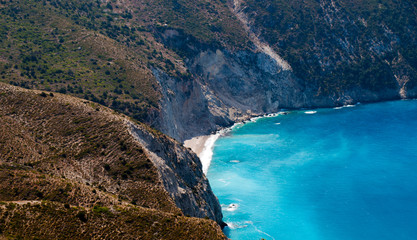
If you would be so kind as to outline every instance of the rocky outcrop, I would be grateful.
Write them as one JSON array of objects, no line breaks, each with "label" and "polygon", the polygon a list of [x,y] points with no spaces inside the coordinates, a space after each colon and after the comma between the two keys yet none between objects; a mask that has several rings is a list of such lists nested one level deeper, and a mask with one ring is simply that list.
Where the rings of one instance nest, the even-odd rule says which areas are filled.
[{"label": "rocky outcrop", "polygon": [[[221,126],[226,126],[232,124],[232,120],[228,119],[227,109],[211,94],[207,92],[207,88],[199,82],[194,79],[180,79],[171,77],[159,69],[153,69],[153,72],[161,87],[162,96],[161,101],[161,111],[160,115],[157,119],[159,129],[166,134],[180,141],[201,134],[207,134]],[[214,111],[212,107],[217,107]]]},{"label": "rocky outcrop", "polygon": [[165,133],[181,141],[202,134],[207,134],[221,127],[229,126],[234,122],[252,116],[277,111],[281,108],[293,108],[302,107],[310,104],[306,96],[304,87],[299,83],[299,79],[295,77],[291,70],[278,64],[276,60],[269,55],[263,52],[249,50],[234,52],[219,48],[211,48],[195,41],[192,37],[188,36],[177,30],[169,29],[160,34],[160,39],[171,48],[185,54],[187,67],[191,76],[186,79],[176,79],[155,68],[153,72],[161,87],[162,96],[161,107],[160,129]]},{"label": "rocky outcrop", "polygon": [[320,107],[352,103],[350,98],[337,98],[337,96],[314,96],[313,87],[305,85],[301,79],[296,77],[289,66],[283,65],[272,55],[259,50],[259,46],[254,46],[254,50],[246,50],[231,52],[226,49],[206,46],[179,31],[172,29],[168,29],[159,35],[160,39],[169,47],[184,54],[190,77],[181,79],[171,77],[159,69],[153,69],[153,73],[161,87],[162,96],[161,103],[161,113],[158,129],[180,141],[199,135],[208,134],[222,127],[230,126],[234,122],[246,119],[250,117],[278,111],[283,108]]},{"label": "rocky outcrop", "polygon": [[135,138],[144,148],[146,153],[158,170],[160,179],[161,179],[166,190],[170,195],[178,207],[182,210],[185,215],[202,218],[209,218],[216,221],[220,226],[224,226],[222,219],[221,207],[218,200],[212,191],[208,181],[203,173],[201,163],[196,155],[190,151],[186,149],[179,143],[162,135],[158,136],[149,132],[142,127],[127,121],[131,133]]},{"label": "rocky outcrop", "polygon": [[290,64],[296,76],[302,79],[303,83],[311,89],[313,103],[319,103],[321,98],[330,98],[329,104],[340,104],[343,99],[353,102],[361,101],[366,102],[415,97],[417,79],[415,76],[417,67],[415,58],[416,50],[416,6],[414,1],[396,1],[372,2],[331,0],[309,1],[294,1],[290,3],[280,0],[269,3],[252,0],[236,0],[239,11],[234,11],[238,16],[243,15],[245,20],[249,19],[246,27],[266,42]]},{"label": "rocky outcrop", "polygon": [[[0,201],[7,201],[12,204],[52,205],[60,214],[44,214],[51,211],[36,207],[32,209],[20,209],[25,213],[18,218],[8,218],[8,214],[14,214],[14,207],[10,208],[0,205],[0,217],[5,224],[0,225],[1,234],[23,234],[27,238],[38,236],[43,239],[54,239],[66,232],[61,226],[66,225],[77,237],[70,235],[70,239],[102,238],[115,239],[122,232],[124,237],[135,239],[225,239],[217,224],[223,226],[221,208],[209,185],[207,178],[203,174],[201,164],[196,156],[176,141],[140,122],[132,123],[128,117],[92,102],[62,94],[29,90],[0,83]],[[41,231],[49,236],[38,235]],[[38,219],[39,215],[49,217]]]},{"label": "rocky outcrop", "polygon": [[[230,10],[241,23],[241,27],[246,31],[253,46],[239,50],[231,50],[218,43],[206,44],[181,30],[168,27],[156,30],[154,34],[159,41],[182,57],[189,74],[186,79],[181,79],[169,76],[159,69],[154,68],[153,73],[161,87],[161,115],[158,128],[165,133],[181,141],[199,135],[208,134],[216,130],[248,117],[277,111],[283,108],[304,108],[327,107],[364,102],[370,102],[415,97],[417,92],[415,60],[410,53],[417,42],[404,32],[417,32],[414,23],[394,30],[396,20],[385,19],[383,14],[391,16],[407,11],[411,4],[406,1],[396,10],[384,11],[390,3],[347,9],[348,4],[337,0],[322,0],[307,6],[312,12],[297,11],[289,7],[302,8],[285,2],[280,10],[277,3],[259,3],[253,0],[235,0],[228,3]],[[375,7],[373,16],[366,16],[364,9]],[[306,21],[305,15],[317,13]],[[411,24],[416,20],[406,17]],[[381,17],[381,23],[374,22]],[[288,19],[294,20],[291,24]]]}]

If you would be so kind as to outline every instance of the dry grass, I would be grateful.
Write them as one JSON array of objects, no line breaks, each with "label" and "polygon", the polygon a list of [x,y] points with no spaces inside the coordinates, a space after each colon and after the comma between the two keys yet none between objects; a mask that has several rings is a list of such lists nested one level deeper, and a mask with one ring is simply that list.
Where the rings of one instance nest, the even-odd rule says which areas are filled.
[{"label": "dry grass", "polygon": [[107,209],[100,211],[91,211],[87,209],[76,207],[66,207],[62,204],[49,202],[22,204],[0,202],[0,231],[9,239],[226,239],[214,222],[203,219],[191,218],[138,207],[115,206],[113,209]]},{"label": "dry grass", "polygon": [[131,137],[123,123],[123,117],[117,115],[112,111],[97,104],[56,93],[51,97],[48,92],[44,97],[39,93],[7,86],[2,84],[1,88],[0,111],[2,123],[0,129],[2,146],[0,153],[2,164],[8,166],[17,164],[41,172],[53,173],[54,176],[68,179],[93,186],[120,196],[120,198],[139,203],[145,203],[152,207],[170,211],[174,210],[157,177],[157,172],[138,144]]},{"label": "dry grass", "polygon": [[[147,218],[151,217],[153,222],[172,221],[181,213],[163,187],[158,177],[157,171],[140,146],[131,136],[124,122],[126,118],[109,109],[92,102],[56,93],[28,90],[0,83],[0,201],[45,200],[53,202],[45,215],[39,218],[38,207],[19,207],[19,211],[9,210],[2,212],[6,227],[2,231],[14,236],[22,224],[27,228],[21,236],[39,236],[43,238],[50,238],[41,228],[36,228],[33,224],[51,224],[56,229],[50,234],[61,234],[61,220],[75,227],[81,224],[74,219],[75,210],[62,210],[60,206],[66,204],[88,209],[99,206],[108,209],[125,208],[134,209],[132,204],[139,206],[138,210],[127,211],[129,216],[139,218],[145,229],[149,229]],[[108,223],[127,217],[122,214],[124,210],[110,217],[92,217],[91,226],[82,229],[87,232],[74,232],[74,238],[84,238],[85,234],[94,234],[102,231],[103,226],[113,226],[108,231],[114,234],[118,228],[118,223]],[[195,221],[184,218],[178,226],[171,229],[172,225],[157,225],[142,234],[165,232],[170,235],[178,231],[190,232],[188,224],[200,224],[201,220]],[[218,231],[211,220],[202,224],[210,228],[209,233]],[[125,230],[136,234],[141,231],[132,227],[130,222]],[[18,220],[8,217],[9,213],[16,216]]]}]

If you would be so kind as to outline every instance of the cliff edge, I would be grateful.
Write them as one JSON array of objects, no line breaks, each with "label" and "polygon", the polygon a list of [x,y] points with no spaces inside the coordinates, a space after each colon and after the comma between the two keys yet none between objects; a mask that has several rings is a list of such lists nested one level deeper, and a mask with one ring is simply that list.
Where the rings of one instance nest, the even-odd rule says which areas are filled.
[{"label": "cliff edge", "polygon": [[22,89],[1,83],[0,88],[0,183],[0,233],[6,237],[27,238],[31,237],[46,238],[68,238],[79,239],[95,237],[110,238],[133,238],[154,239],[154,237],[166,239],[226,239],[217,224],[222,224],[222,216],[219,202],[211,191],[207,180],[203,174],[197,157],[180,144],[161,133],[98,104],[61,94]]}]

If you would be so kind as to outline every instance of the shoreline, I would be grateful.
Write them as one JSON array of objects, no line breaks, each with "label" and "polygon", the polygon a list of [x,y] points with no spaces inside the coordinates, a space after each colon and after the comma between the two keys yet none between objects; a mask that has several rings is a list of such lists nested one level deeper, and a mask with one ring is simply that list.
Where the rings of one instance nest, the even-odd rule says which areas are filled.
[{"label": "shoreline", "polygon": [[[300,109],[289,109],[291,110],[283,109],[276,113],[265,114],[261,115],[253,115],[235,122],[231,127],[222,128],[215,133],[210,135],[204,135],[195,137],[184,141],[183,145],[186,147],[191,149],[199,158],[202,164],[203,172],[206,176],[212,160],[214,146],[219,137],[233,130],[234,128],[247,123],[254,122],[262,118],[276,117],[276,116],[289,114],[290,112],[297,111],[303,111],[307,114],[315,114],[317,108],[313,108],[307,109],[302,108]],[[333,109],[339,109],[347,107],[354,107],[361,104],[360,102],[353,105],[344,105],[336,107],[333,107]]]},{"label": "shoreline", "polygon": [[[318,111],[314,111],[318,108],[312,108],[308,109],[303,108],[299,109],[289,109],[291,110],[283,109],[276,113],[265,114],[261,115],[253,115],[245,119],[242,119],[236,122],[230,127],[222,128],[215,133],[210,135],[197,136],[193,138],[184,141],[183,145],[186,147],[191,149],[199,158],[202,164],[203,172],[206,176],[212,160],[214,146],[218,138],[231,131],[236,127],[241,125],[245,125],[246,123],[255,122],[260,119],[265,118],[276,117],[280,115],[285,115],[290,113],[294,111],[304,111],[305,114],[314,114]],[[349,104],[331,108],[333,109],[338,109],[354,107],[362,103],[359,102],[355,104]]]},{"label": "shoreline", "polygon": [[184,146],[189,148],[198,156],[200,160],[202,165],[202,169],[204,174],[207,175],[208,170],[212,159],[213,153],[214,145],[216,141],[220,136],[219,132],[215,133],[217,134],[198,136],[188,140],[184,141]]},{"label": "shoreline", "polygon": [[255,122],[259,119],[263,118],[274,117],[281,115],[287,114],[288,112],[283,110],[277,113],[265,114],[263,115],[253,116],[245,120],[240,121],[235,123],[230,127],[220,129],[216,133],[209,135],[204,135],[195,137],[184,141],[183,145],[186,147],[191,149],[199,158],[201,162],[203,171],[206,176],[212,160],[213,155],[213,151],[215,143],[218,139],[218,138],[231,131],[236,127],[251,122]]}]

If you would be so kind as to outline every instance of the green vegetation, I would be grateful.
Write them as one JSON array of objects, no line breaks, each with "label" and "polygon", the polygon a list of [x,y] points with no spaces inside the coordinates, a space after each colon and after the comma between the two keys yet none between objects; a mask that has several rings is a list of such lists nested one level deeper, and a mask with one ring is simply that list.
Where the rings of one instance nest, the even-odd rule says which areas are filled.
[{"label": "green vegetation", "polygon": [[[6,94],[0,100],[1,139],[4,143],[0,151],[0,158],[5,160],[0,169],[8,169],[1,178],[3,183],[0,187],[0,196],[8,200],[34,199],[56,201],[75,205],[82,202],[90,206],[91,190],[85,189],[78,193],[79,183],[74,183],[64,178],[68,174],[79,171],[75,165],[67,165],[70,160],[82,165],[87,164],[94,174],[85,172],[79,173],[91,175],[88,182],[94,187],[103,192],[112,192],[129,201],[135,200],[139,205],[143,203],[150,207],[173,211],[173,206],[159,181],[156,170],[139,145],[132,138],[122,120],[123,118],[116,115],[109,110],[93,103],[63,96],[56,94],[52,97],[45,93],[46,97],[41,96],[42,92],[37,93],[12,90],[1,83],[0,91]],[[53,171],[53,176],[43,175],[43,173]],[[23,188],[15,182],[20,182],[28,187]],[[28,172],[24,167],[38,172]],[[76,196],[84,193],[88,196]],[[13,163],[20,163],[17,168]],[[108,170],[103,169],[103,161],[105,166]],[[12,176],[9,172],[16,172]]]},{"label": "green vegetation", "polygon": [[151,117],[158,108],[159,94],[158,85],[151,72],[151,67],[158,67],[173,76],[183,76],[185,72],[181,57],[163,46],[153,38],[155,31],[161,31],[165,28],[178,28],[208,44],[223,45],[231,49],[235,49],[246,46],[247,42],[244,31],[238,27],[239,23],[229,11],[226,2],[219,0],[208,2],[201,0],[190,3],[183,0],[173,1],[161,0],[138,3],[132,0],[123,3],[109,2],[101,2],[92,0],[72,1],[24,0],[20,1],[2,0],[0,4],[0,25],[5,27],[0,29],[0,81],[27,88],[59,92],[69,94],[105,105],[142,121],[151,122]]},{"label": "green vegetation", "polygon": [[248,47],[248,38],[240,23],[230,11],[228,7],[229,3],[225,0],[217,0],[209,1],[199,0],[195,1],[181,0],[163,0],[149,1],[143,1],[141,7],[135,10],[134,18],[138,21],[148,24],[156,25],[156,27],[182,29],[187,34],[192,36],[207,44],[216,45],[222,45],[232,50],[236,50]]},{"label": "green vegetation", "polygon": [[404,74],[393,67],[400,59],[404,59],[411,68],[407,74],[410,79],[408,83],[409,87],[417,83],[416,70],[417,43],[414,37],[417,33],[416,10],[417,6],[415,1],[372,0],[334,1],[334,8],[330,1],[292,1],[276,0],[264,2],[253,0],[244,0],[246,15],[253,17],[254,27],[262,33],[262,37],[269,43],[289,62],[297,76],[303,79],[308,86],[316,86],[318,93],[326,95],[343,92],[353,88],[367,89],[376,92],[388,89],[396,89],[397,83],[393,76]]},{"label": "green vegetation", "polygon": [[147,112],[158,107],[157,103],[159,98],[154,80],[150,72],[146,67],[148,60],[145,56],[149,54],[144,46],[136,46],[135,42],[143,37],[141,32],[135,28],[126,26],[126,14],[114,14],[110,12],[105,12],[106,6],[88,1],[61,1],[55,2],[27,0],[23,1],[9,1],[3,2],[0,11],[0,25],[7,26],[1,31],[0,52],[0,77],[2,81],[27,88],[32,88],[71,94],[109,106],[133,116],[138,119],[146,119]]},{"label": "green vegetation", "polygon": [[[139,236],[145,239],[187,237],[191,239],[212,239],[224,237],[212,221],[191,219],[183,216],[163,187],[156,169],[140,145],[133,139],[124,123],[127,118],[112,111],[104,105],[152,126],[138,125],[152,133],[158,143],[163,144],[173,141],[154,128],[159,123],[154,119],[162,112],[160,87],[152,72],[156,67],[176,81],[183,81],[183,88],[193,88],[195,81],[205,77],[194,75],[187,69],[188,60],[208,48],[230,53],[254,48],[247,34],[229,8],[234,3],[226,0],[143,0],[107,1],[85,0],[0,0],[0,202],[0,235],[12,238],[86,238],[85,233],[97,234],[103,238],[113,238],[119,226],[125,229],[126,238]],[[334,1],[334,7],[327,1],[242,0],[243,11],[249,18],[253,31],[272,46],[292,67],[305,89],[313,89],[315,96],[329,96],[337,98],[354,89],[376,92],[398,88],[397,76],[406,76],[406,87],[417,87],[416,1],[368,0]],[[47,226],[54,230],[51,234],[56,234],[64,225],[69,227],[58,235],[49,235],[39,230]],[[164,41],[164,36],[178,34],[178,39]],[[191,90],[183,89],[185,97],[190,97]],[[40,91],[27,91],[6,84]],[[246,51],[240,57],[245,58]],[[25,226],[26,232],[20,231]]]},{"label": "green vegetation", "polygon": [[95,103],[57,93],[52,96],[46,92],[28,90],[0,83],[0,160],[0,202],[0,234],[12,239],[69,239],[84,239],[93,237],[111,239],[122,231],[127,236],[136,236],[133,238],[152,239],[152,234],[161,234],[161,238],[170,239],[185,237],[192,239],[223,239],[224,236],[214,221],[183,217],[181,212],[175,205],[159,180],[157,170],[147,157],[139,143],[131,136],[125,123],[126,117]]},{"label": "green vegetation", "polygon": [[110,208],[106,207],[95,205],[92,210],[95,213],[99,214],[103,213],[107,214],[109,213],[109,209]]},{"label": "green vegetation", "polygon": [[41,203],[11,204],[0,205],[0,234],[8,239],[88,239],[92,238],[103,239],[213,239],[226,239],[218,227],[216,227],[214,222],[203,219],[191,218],[138,207],[126,206],[115,206],[112,215],[97,214],[94,210],[92,212],[80,207],[66,208],[61,204],[46,201]]}]

